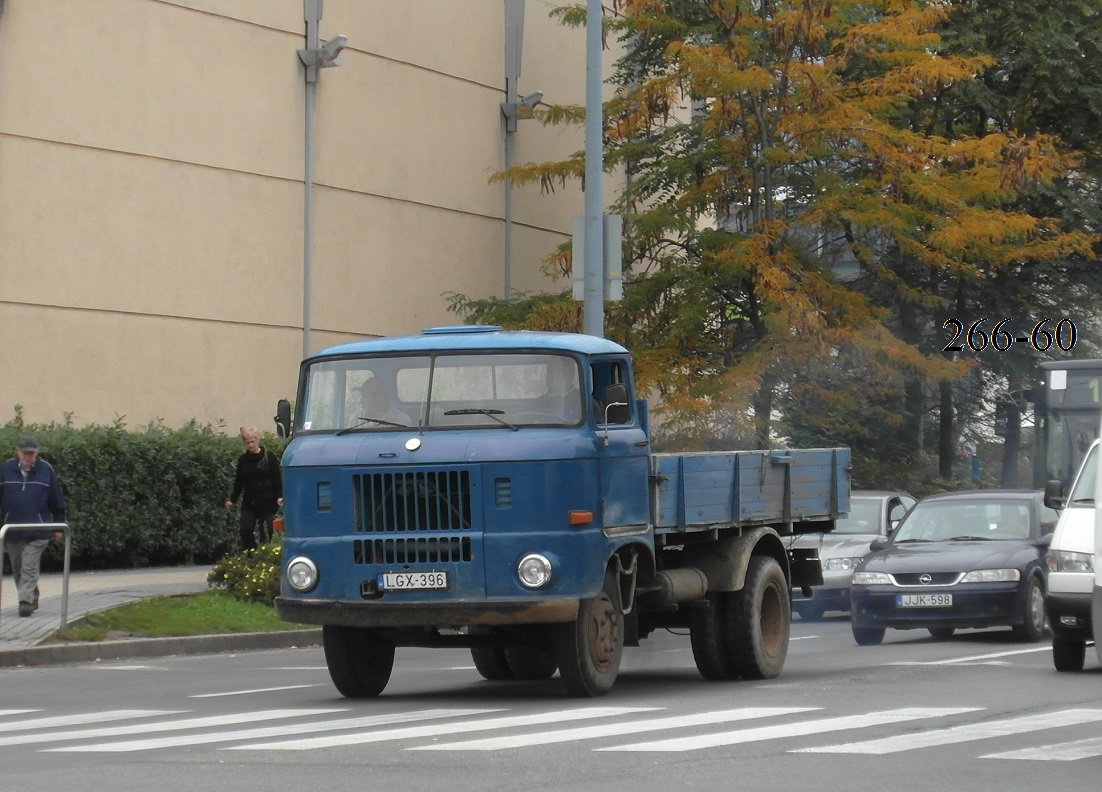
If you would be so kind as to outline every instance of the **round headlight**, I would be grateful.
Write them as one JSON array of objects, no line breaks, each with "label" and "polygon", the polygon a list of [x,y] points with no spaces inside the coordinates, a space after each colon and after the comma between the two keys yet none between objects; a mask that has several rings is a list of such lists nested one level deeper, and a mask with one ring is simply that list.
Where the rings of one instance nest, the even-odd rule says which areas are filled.
[{"label": "round headlight", "polygon": [[297,592],[304,593],[313,589],[318,581],[318,573],[316,565],[308,558],[299,556],[292,559],[287,566],[286,577],[291,588]]},{"label": "round headlight", "polygon": [[532,589],[544,587],[550,582],[552,574],[552,566],[550,561],[545,557],[539,554],[530,554],[522,558],[517,567],[518,578],[523,585]]}]

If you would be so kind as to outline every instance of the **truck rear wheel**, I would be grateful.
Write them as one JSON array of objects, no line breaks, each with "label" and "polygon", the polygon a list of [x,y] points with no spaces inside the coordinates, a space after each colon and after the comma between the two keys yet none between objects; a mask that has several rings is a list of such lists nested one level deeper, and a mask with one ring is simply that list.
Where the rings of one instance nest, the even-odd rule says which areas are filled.
[{"label": "truck rear wheel", "polygon": [[743,588],[732,594],[728,604],[728,636],[730,641],[731,669],[732,675],[751,680],[776,678],[781,672],[786,659],[790,632],[792,610],[788,582],[778,562],[770,556],[752,556],[748,565]]},{"label": "truck rear wheel", "polygon": [[730,650],[731,642],[726,633],[728,626],[728,613],[731,597],[730,592],[711,592],[706,595],[706,601],[692,611],[690,626],[690,635],[693,657],[699,672],[704,678],[712,680],[727,680],[732,678],[733,672]]},{"label": "truck rear wheel", "polygon": [[470,651],[476,669],[483,678],[490,681],[511,681],[514,677],[506,658],[505,648],[494,648],[474,647]]},{"label": "truck rear wheel", "polygon": [[602,590],[594,598],[582,601],[576,621],[555,626],[555,641],[559,670],[564,685],[570,694],[579,697],[594,697],[604,695],[612,688],[618,675],[624,648],[623,612],[620,594],[615,575],[609,571],[605,576]]},{"label": "truck rear wheel", "polygon": [[351,698],[364,698],[378,696],[388,683],[393,667],[395,649],[394,644],[379,637],[374,630],[336,625],[324,625],[322,632],[324,653],[330,676],[336,688],[343,696]]},{"label": "truck rear wheel", "polygon": [[518,680],[530,681],[551,679],[558,667],[558,661],[554,645],[546,642],[541,644],[510,647],[504,650],[507,665],[513,677]]}]

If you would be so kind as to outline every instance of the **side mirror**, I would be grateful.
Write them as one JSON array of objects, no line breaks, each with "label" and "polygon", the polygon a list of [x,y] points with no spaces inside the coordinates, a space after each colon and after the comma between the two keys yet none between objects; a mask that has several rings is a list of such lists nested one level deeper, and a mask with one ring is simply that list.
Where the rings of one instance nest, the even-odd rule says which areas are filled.
[{"label": "side mirror", "polygon": [[622,424],[630,422],[630,409],[626,384],[613,384],[605,388],[603,402],[605,406],[605,413],[604,420],[606,424]]},{"label": "side mirror", "polygon": [[1059,480],[1054,479],[1046,482],[1044,486],[1044,496],[1043,501],[1045,506],[1052,509],[1059,510],[1064,508],[1065,504],[1063,489],[1063,483]]},{"label": "side mirror", "polygon": [[869,551],[876,552],[886,549],[889,543],[888,537],[884,535],[881,535],[871,542]]},{"label": "side mirror", "polygon": [[290,436],[291,418],[291,409],[290,402],[285,399],[280,399],[277,403],[276,415],[274,419],[276,427],[276,435],[280,438],[286,438]]}]

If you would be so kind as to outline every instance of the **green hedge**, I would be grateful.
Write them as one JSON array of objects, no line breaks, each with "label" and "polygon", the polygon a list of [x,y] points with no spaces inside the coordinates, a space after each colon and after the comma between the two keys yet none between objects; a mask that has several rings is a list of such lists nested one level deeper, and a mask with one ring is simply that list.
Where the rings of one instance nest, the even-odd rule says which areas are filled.
[{"label": "green hedge", "polygon": [[[229,512],[223,506],[232,484],[236,462],[243,449],[239,438],[218,426],[190,424],[174,431],[156,423],[140,431],[129,431],[120,420],[113,426],[23,425],[18,406],[15,420],[0,428],[0,459],[12,457],[20,434],[35,434],[40,444],[40,456],[50,462],[59,474],[67,503],[67,517],[72,529],[71,568],[75,569],[143,567],[151,565],[208,563],[238,549],[237,511]],[[48,570],[61,568],[62,543],[52,543],[42,563]],[[283,442],[266,432],[261,444],[280,457]]]}]

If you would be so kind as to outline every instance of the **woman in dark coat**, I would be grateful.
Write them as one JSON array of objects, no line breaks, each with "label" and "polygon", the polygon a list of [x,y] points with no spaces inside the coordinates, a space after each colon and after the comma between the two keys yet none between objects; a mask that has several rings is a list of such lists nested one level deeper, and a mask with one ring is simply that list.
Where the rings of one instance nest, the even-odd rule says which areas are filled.
[{"label": "woman in dark coat", "polygon": [[243,549],[256,549],[258,530],[261,544],[271,539],[272,520],[283,501],[281,475],[279,462],[275,455],[260,445],[260,432],[254,427],[243,427],[240,434],[246,450],[238,459],[232,492],[224,506],[229,510],[233,509],[238,497],[242,496],[239,528]]}]

